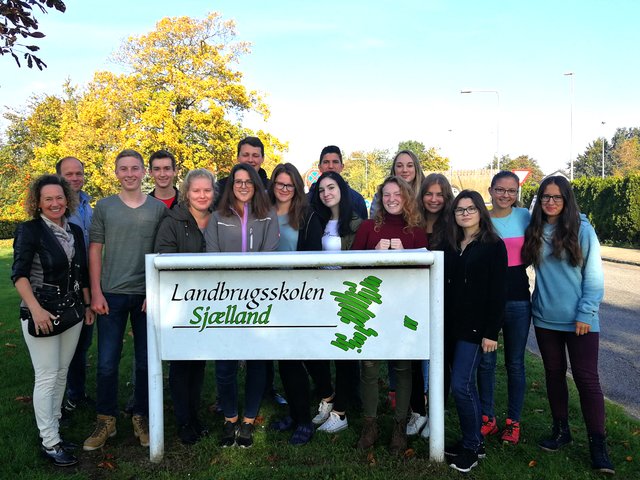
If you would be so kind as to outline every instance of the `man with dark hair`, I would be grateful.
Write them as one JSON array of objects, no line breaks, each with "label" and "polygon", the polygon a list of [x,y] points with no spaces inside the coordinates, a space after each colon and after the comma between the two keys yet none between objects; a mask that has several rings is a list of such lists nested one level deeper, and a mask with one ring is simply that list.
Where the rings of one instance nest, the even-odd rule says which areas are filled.
[{"label": "man with dark hair", "polygon": [[174,185],[174,181],[177,171],[177,167],[176,160],[173,154],[166,150],[158,150],[151,155],[149,161],[149,174],[153,179],[155,184],[155,188],[149,195],[163,202],[169,208],[173,208],[178,202],[178,190]]},{"label": "man with dark hair", "polygon": [[[330,145],[323,148],[320,155],[318,167],[321,174],[331,170],[339,174],[343,171],[344,165],[340,148],[334,145]],[[361,219],[368,219],[368,214],[365,201],[361,194],[349,187],[350,199],[355,212]],[[314,189],[316,188],[315,182],[308,191],[308,199],[312,198]]]},{"label": "man with dark hair", "polygon": [[[72,413],[79,405],[93,404],[92,400],[86,395],[86,381],[87,353],[91,345],[93,332],[93,324],[83,324],[74,356],[69,366],[67,380],[66,400],[63,404],[64,412]],[[55,166],[56,173],[67,180],[74,193],[78,195],[78,206],[75,212],[69,217],[69,221],[79,226],[82,230],[85,240],[88,259],[89,233],[93,212],[90,203],[91,198],[82,190],[85,184],[84,165],[80,160],[72,156],[68,156],[59,160]]]},{"label": "man with dark hair", "polygon": [[[265,170],[260,167],[264,161],[264,146],[261,140],[257,137],[247,136],[238,143],[237,150],[237,163],[245,163],[251,165],[257,172],[263,184],[265,190],[268,188],[269,182],[267,174]],[[220,197],[225,188],[228,177],[224,177],[216,182],[216,198],[214,205],[216,208]]]},{"label": "man with dark hair", "polygon": [[119,366],[128,319],[132,325],[136,370],[135,397],[132,420],[134,433],[142,446],[149,446],[148,421],[148,390],[145,267],[145,254],[152,253],[155,230],[166,209],[161,202],[143,193],[141,187],[145,171],[142,156],[134,150],[124,150],[116,157],[115,174],[122,188],[119,193],[99,201],[96,205],[90,230],[89,267],[91,286],[91,308],[97,313],[98,345],[96,410],[97,418],[95,430],[84,442],[83,449],[89,451],[102,448],[108,439],[116,434],[116,419],[119,413],[118,396]]}]

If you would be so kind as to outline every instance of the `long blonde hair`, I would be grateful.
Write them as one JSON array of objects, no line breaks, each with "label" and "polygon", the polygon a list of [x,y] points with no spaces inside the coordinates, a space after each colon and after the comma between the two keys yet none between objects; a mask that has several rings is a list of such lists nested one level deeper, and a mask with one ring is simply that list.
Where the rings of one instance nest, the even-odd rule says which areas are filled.
[{"label": "long blonde hair", "polygon": [[421,225],[422,221],[420,214],[417,209],[414,196],[410,186],[404,179],[396,176],[390,176],[378,187],[376,197],[376,210],[373,218],[375,226],[373,230],[379,231],[383,224],[387,213],[383,204],[383,190],[385,186],[391,183],[395,183],[399,188],[403,203],[402,214],[405,224],[403,231],[408,232],[412,229]]}]

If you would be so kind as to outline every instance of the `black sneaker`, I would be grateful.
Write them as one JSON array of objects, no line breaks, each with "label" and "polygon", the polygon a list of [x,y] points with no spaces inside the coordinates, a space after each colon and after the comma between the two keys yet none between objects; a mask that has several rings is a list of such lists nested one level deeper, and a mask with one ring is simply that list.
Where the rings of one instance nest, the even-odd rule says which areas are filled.
[{"label": "black sneaker", "polygon": [[236,443],[236,437],[238,433],[239,427],[239,422],[235,422],[225,421],[223,427],[223,431],[222,436],[220,442],[220,446],[224,448],[234,446]]},{"label": "black sneaker", "polygon": [[[464,448],[461,442],[459,442],[451,446],[445,447],[445,456],[453,458],[458,456],[465,452],[467,449]],[[476,453],[478,458],[482,459],[486,458],[486,451],[484,442],[480,444],[480,445]]]},{"label": "black sneaker", "polygon": [[42,446],[41,450],[44,457],[49,459],[53,464],[54,466],[63,467],[67,467],[75,465],[78,463],[78,459],[73,455],[68,452],[59,444],[49,448]]},{"label": "black sneaker", "polygon": [[75,411],[78,406],[78,403],[71,400],[71,399],[67,398],[63,403],[62,408],[64,412],[70,413],[74,411]]},{"label": "black sneaker", "polygon": [[250,448],[253,444],[253,440],[254,424],[243,422],[240,427],[236,440],[237,445],[243,448]]},{"label": "black sneaker", "polygon": [[478,465],[478,458],[479,458],[477,453],[467,449],[463,449],[460,453],[453,458],[450,463],[450,467],[464,473],[468,473],[473,468]]},{"label": "black sneaker", "polygon": [[187,445],[192,445],[196,443],[198,439],[198,435],[190,424],[187,424],[179,426],[178,431],[178,436],[182,444]]}]

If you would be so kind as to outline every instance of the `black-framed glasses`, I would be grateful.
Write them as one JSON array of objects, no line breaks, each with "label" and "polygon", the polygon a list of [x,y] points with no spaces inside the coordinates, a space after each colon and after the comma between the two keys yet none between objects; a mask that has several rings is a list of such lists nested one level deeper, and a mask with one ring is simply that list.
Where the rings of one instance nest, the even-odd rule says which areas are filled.
[{"label": "black-framed glasses", "polygon": [[563,199],[562,195],[552,195],[544,194],[542,195],[541,196],[541,202],[546,204],[552,201],[554,202],[552,203],[558,204],[563,203],[564,199]]},{"label": "black-framed glasses", "polygon": [[470,207],[462,208],[458,208],[454,209],[454,212],[456,216],[462,216],[466,213],[470,215],[474,214],[478,212],[478,209],[474,206],[468,206]]},{"label": "black-framed glasses", "polygon": [[517,195],[518,191],[517,189],[507,189],[500,187],[494,187],[493,190],[496,194],[501,195],[508,194],[506,195],[512,196],[512,197]]},{"label": "black-framed glasses", "polygon": [[296,187],[292,184],[287,184],[279,182],[274,182],[274,186],[279,190],[286,191],[293,191],[295,188]]},{"label": "black-framed glasses", "polygon": [[248,187],[252,187],[254,186],[254,182],[251,180],[245,180],[247,181],[239,180],[234,180],[234,186],[239,187],[237,188]]}]

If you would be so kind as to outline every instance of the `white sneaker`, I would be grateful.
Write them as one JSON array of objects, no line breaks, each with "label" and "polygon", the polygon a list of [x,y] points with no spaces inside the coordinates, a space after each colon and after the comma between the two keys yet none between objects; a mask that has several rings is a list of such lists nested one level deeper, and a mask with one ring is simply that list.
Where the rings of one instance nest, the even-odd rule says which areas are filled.
[{"label": "white sneaker", "polygon": [[312,423],[316,425],[320,425],[324,423],[329,417],[330,412],[333,410],[333,403],[328,402],[321,400],[318,410],[318,414],[312,419]]},{"label": "white sneaker", "polygon": [[420,417],[425,419],[425,423],[420,434],[420,436],[424,439],[428,439],[430,435],[429,420],[428,414],[427,416],[422,417]]},{"label": "white sneaker", "polygon": [[348,427],[348,422],[345,414],[345,419],[340,419],[340,416],[336,412],[331,411],[329,417],[317,430],[322,431],[328,433],[336,433],[342,431]]},{"label": "white sneaker", "polygon": [[421,430],[428,422],[428,416],[422,416],[418,413],[412,412],[406,427],[406,432],[407,436],[417,435]]}]

